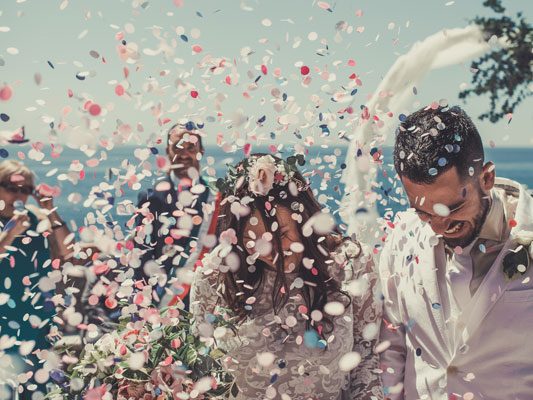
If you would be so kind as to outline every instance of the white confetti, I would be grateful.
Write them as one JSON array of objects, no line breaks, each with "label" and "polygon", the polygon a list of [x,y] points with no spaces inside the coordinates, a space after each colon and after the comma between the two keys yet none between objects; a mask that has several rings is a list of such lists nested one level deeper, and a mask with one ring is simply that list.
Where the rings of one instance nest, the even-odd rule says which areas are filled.
[{"label": "white confetti", "polygon": [[361,361],[361,357],[359,353],[355,352],[348,352],[341,357],[338,364],[341,371],[345,371],[346,372],[350,371],[358,366]]}]

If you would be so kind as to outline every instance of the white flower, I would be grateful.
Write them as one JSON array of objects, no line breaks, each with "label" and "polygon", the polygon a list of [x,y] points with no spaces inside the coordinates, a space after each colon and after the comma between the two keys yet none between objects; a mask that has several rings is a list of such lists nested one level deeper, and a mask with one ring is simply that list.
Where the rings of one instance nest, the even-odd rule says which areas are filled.
[{"label": "white flower", "polygon": [[530,245],[533,241],[533,231],[528,231],[522,230],[517,232],[516,232],[514,236],[515,236],[517,243],[521,245],[526,246]]},{"label": "white flower", "polygon": [[249,189],[253,194],[263,196],[267,194],[272,188],[274,184],[274,179],[277,168],[274,157],[266,155],[256,159],[249,169],[248,173],[249,175]]}]

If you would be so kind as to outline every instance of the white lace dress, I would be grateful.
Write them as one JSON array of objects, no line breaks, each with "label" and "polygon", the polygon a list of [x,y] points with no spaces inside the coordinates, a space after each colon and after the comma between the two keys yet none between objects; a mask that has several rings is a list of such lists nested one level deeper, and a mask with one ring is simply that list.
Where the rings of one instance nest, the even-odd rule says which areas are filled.
[{"label": "white lace dress", "polygon": [[[306,332],[306,321],[300,311],[305,304],[296,274],[287,274],[290,287],[290,300],[276,315],[273,311],[271,297],[275,275],[274,271],[265,271],[262,289],[256,295],[252,316],[238,326],[236,334],[229,330],[213,332],[209,325],[209,315],[214,312],[216,304],[225,305],[220,294],[223,288],[218,279],[218,268],[222,266],[228,249],[219,246],[203,259],[204,268],[197,268],[191,292],[191,311],[194,315],[196,332],[206,340],[215,340],[218,347],[228,353],[226,367],[234,373],[239,390],[238,399],[306,399],[336,400],[355,399],[383,399],[379,376],[375,371],[378,367],[378,357],[374,352],[381,315],[381,302],[375,298],[377,278],[373,270],[373,264],[368,254],[355,259],[352,255],[359,252],[359,246],[346,240],[334,254],[335,263],[330,264],[330,276],[339,281],[344,289],[350,292],[352,301],[342,314],[333,318],[334,330],[325,336],[327,347],[308,345],[316,342],[316,336]],[[361,362],[353,370],[346,372],[338,366],[341,357],[350,352],[357,352],[361,357]],[[334,297],[328,301],[342,300]],[[363,338],[363,329],[367,338]]]}]

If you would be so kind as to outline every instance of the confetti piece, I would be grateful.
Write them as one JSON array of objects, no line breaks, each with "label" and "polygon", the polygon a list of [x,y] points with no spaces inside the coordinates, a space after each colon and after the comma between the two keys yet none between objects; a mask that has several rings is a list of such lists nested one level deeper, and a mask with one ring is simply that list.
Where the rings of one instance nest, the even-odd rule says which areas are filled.
[{"label": "confetti piece", "polygon": [[359,353],[355,352],[349,352],[345,354],[339,359],[339,360],[338,364],[341,371],[348,372],[352,370],[358,366],[360,364],[361,360],[361,356]]},{"label": "confetti piece", "polygon": [[1,88],[0,89],[0,100],[5,101],[9,101],[12,96],[13,92],[10,86],[6,85]]},{"label": "confetti piece", "polygon": [[92,103],[89,107],[88,112],[93,116],[98,116],[101,112],[101,108],[98,104],[94,103]]}]

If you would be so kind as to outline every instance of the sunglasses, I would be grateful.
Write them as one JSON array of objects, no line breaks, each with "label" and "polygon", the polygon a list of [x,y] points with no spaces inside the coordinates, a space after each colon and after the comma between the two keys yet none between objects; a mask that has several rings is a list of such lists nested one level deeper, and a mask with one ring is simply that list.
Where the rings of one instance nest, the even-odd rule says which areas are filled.
[{"label": "sunglasses", "polygon": [[0,183],[0,187],[4,188],[7,191],[11,193],[20,193],[24,195],[29,195],[35,192],[35,187],[33,186],[20,186],[12,184],[4,183]]}]

